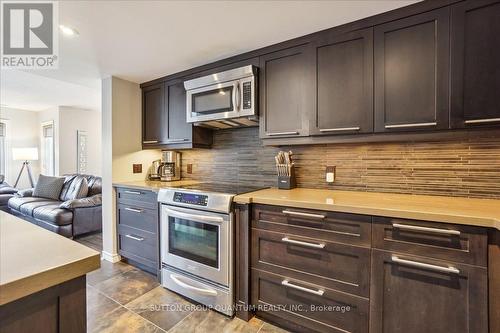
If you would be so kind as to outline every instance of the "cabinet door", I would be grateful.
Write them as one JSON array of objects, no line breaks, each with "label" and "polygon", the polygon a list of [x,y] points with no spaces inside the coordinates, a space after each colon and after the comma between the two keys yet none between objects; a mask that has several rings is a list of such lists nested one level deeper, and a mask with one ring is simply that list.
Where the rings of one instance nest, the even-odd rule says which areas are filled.
[{"label": "cabinet door", "polygon": [[325,134],[335,134],[364,133],[373,131],[373,29],[370,28],[340,35],[324,37],[316,42],[314,46],[316,62],[317,94],[316,111],[312,128],[312,133],[316,135]]},{"label": "cabinet door", "polygon": [[263,138],[308,136],[309,118],[314,105],[314,83],[309,49],[305,46],[300,46],[262,56],[260,60],[260,110],[261,114],[260,135]]},{"label": "cabinet door", "polygon": [[448,87],[449,61],[449,8],[440,9],[398,20],[375,27],[374,34],[375,95],[375,132],[429,130],[444,129],[448,128],[449,108],[449,91]]},{"label": "cabinet door", "polygon": [[467,265],[438,261],[414,256],[398,254],[379,250],[372,250],[372,283],[371,288],[370,333],[384,332],[389,333],[395,332],[416,333],[428,332],[439,333],[480,333],[488,331],[487,312],[487,270],[483,268]]},{"label": "cabinet door", "polygon": [[165,88],[167,97],[168,113],[168,138],[166,141],[167,144],[182,143],[186,143],[192,141],[192,124],[186,122],[186,93],[183,82],[172,83],[174,84],[167,84]]},{"label": "cabinet door", "polygon": [[500,0],[475,0],[458,3],[452,7],[451,44],[451,127],[456,128],[466,128],[484,126],[500,125]]},{"label": "cabinet door", "polygon": [[164,85],[162,83],[143,88],[142,93],[142,133],[143,145],[157,145],[163,142],[167,119],[165,115],[166,112],[164,96]]}]

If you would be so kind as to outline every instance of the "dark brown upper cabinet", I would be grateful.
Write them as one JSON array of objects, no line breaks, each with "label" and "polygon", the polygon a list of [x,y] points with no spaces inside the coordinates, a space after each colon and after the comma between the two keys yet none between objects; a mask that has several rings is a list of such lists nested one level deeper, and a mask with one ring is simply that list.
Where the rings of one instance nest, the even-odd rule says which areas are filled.
[{"label": "dark brown upper cabinet", "polygon": [[260,137],[263,138],[308,136],[309,132],[309,116],[314,106],[314,83],[310,48],[304,45],[260,56],[260,120]]},{"label": "dark brown upper cabinet", "polygon": [[142,118],[142,143],[144,147],[157,145],[163,142],[166,129],[165,101],[164,94],[164,84],[160,83],[142,89],[142,107],[143,111]]},{"label": "dark brown upper cabinet", "polygon": [[184,87],[183,80],[175,80],[160,84],[143,88],[143,148],[160,149],[177,149],[200,148],[209,148],[212,143],[212,134],[211,130],[205,128],[194,126],[186,121],[186,92]]},{"label": "dark brown upper cabinet", "polygon": [[484,126],[500,125],[500,0],[474,0],[459,3],[452,6],[451,13],[451,127],[456,128],[468,128]]},{"label": "dark brown upper cabinet", "polygon": [[418,333],[422,332],[445,333],[449,332],[464,333],[488,333],[487,272],[486,268],[463,264],[444,262],[426,258],[394,253],[372,249],[372,278],[370,308],[370,333],[397,332]]},{"label": "dark brown upper cabinet", "polygon": [[449,123],[449,7],[443,8],[376,26],[374,31],[375,103],[375,132],[410,131],[448,129]]},{"label": "dark brown upper cabinet", "polygon": [[373,29],[369,28],[348,33],[332,35],[330,34],[318,39],[313,45],[316,66],[315,71],[317,86],[316,110],[311,127],[311,135],[325,135],[359,133],[373,133]]}]

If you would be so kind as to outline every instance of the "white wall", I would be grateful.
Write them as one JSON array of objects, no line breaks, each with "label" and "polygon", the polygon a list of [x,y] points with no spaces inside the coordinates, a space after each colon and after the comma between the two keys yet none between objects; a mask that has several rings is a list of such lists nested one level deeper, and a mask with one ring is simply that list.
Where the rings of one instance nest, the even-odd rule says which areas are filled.
[{"label": "white wall", "polygon": [[[36,112],[2,107],[0,110],[0,119],[5,120],[7,125],[6,156],[6,182],[13,186],[22,166],[23,161],[12,161],[12,148],[18,148],[39,147],[38,117]],[[31,187],[28,178],[29,177],[25,169],[17,187],[20,189]],[[31,161],[30,163],[33,173],[35,182],[39,174],[40,166],[39,161]]]},{"label": "white wall", "polygon": [[[160,158],[160,150],[142,150],[141,143],[141,91],[138,84],[127,81],[114,77],[109,77],[102,80],[102,125],[103,197],[103,258],[110,261],[118,261],[116,237],[115,194],[112,184],[118,182],[141,180],[146,178],[148,168],[153,160]],[[143,172],[139,174],[133,174],[131,166],[135,163],[143,164]]]}]

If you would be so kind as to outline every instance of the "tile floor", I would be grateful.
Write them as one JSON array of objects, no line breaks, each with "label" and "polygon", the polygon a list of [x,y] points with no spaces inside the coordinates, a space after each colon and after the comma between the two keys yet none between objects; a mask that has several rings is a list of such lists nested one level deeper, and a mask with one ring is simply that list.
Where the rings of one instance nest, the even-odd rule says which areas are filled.
[{"label": "tile floor", "polygon": [[[237,318],[229,318],[213,311],[196,308],[196,306],[180,296],[161,287],[154,276],[121,262],[113,264],[107,261],[101,261],[101,268],[87,275],[87,332],[112,333],[136,332],[147,333],[151,332],[200,333],[238,332],[245,333],[286,333],[286,331],[255,318],[247,322]],[[101,252],[100,234],[77,239],[77,241]]]}]

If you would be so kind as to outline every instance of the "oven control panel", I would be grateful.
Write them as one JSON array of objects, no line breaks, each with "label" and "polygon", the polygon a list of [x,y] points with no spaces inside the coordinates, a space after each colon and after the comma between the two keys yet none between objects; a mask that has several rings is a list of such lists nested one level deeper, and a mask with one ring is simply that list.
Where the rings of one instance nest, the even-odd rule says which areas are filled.
[{"label": "oven control panel", "polygon": [[201,206],[207,206],[208,202],[208,196],[206,195],[197,194],[193,193],[175,192],[174,195],[173,201],[178,203],[191,204]]}]

